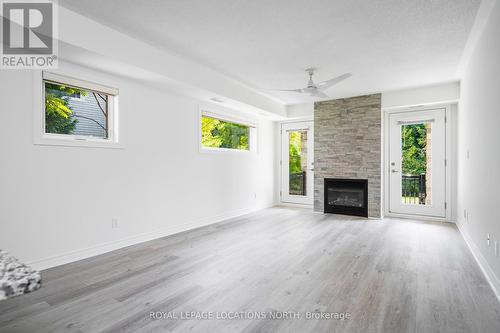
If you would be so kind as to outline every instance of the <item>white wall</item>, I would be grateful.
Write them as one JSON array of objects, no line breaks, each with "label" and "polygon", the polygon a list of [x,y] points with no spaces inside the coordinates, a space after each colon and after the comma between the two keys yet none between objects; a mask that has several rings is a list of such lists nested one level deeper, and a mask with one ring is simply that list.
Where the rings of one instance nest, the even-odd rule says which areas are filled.
[{"label": "white wall", "polygon": [[314,104],[313,102],[310,102],[306,103],[287,105],[286,107],[286,111],[288,119],[292,119],[311,118],[311,120],[314,116]]},{"label": "white wall", "polygon": [[442,84],[395,91],[385,92],[382,95],[382,108],[394,108],[434,104],[454,103],[458,101],[460,94],[460,87],[459,82],[451,82]]},{"label": "white wall", "polygon": [[[496,289],[497,295],[500,295],[500,257],[496,257],[494,251],[494,241],[500,242],[500,215],[498,210],[500,206],[500,178],[498,174],[500,163],[500,141],[498,127],[500,123],[499,99],[500,93],[500,2],[497,1],[483,32],[472,52],[461,82],[461,99],[459,108],[458,127],[458,136],[459,140],[458,149],[458,183],[459,225],[474,254],[483,267]],[[486,237],[488,233],[492,236],[491,246],[487,245]],[[468,219],[464,218],[464,213],[468,215]]]},{"label": "white wall", "polygon": [[[382,94],[382,109],[408,107],[422,105],[455,103],[459,100],[460,94],[460,85],[458,81],[429,86],[419,87],[408,89],[384,92]],[[287,118],[296,118],[313,117],[314,111],[314,103],[309,102],[300,104],[288,105],[286,108]]]},{"label": "white wall", "polygon": [[[59,72],[115,87],[120,88],[120,137],[125,149],[83,148],[33,145],[33,96],[34,74],[30,71],[0,71],[0,214],[0,247],[10,252],[21,260],[43,268],[195,227],[272,205],[275,198],[275,124],[260,118],[258,129],[258,153],[200,153],[197,140],[199,101],[150,88],[131,80],[99,73],[73,65],[62,63]],[[119,228],[111,229],[111,218],[118,218]]]}]

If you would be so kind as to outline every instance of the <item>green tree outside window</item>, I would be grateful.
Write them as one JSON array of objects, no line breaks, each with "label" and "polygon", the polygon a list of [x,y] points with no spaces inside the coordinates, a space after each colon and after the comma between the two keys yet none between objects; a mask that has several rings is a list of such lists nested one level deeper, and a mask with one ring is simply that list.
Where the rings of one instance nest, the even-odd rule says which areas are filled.
[{"label": "green tree outside window", "polygon": [[222,148],[244,150],[249,150],[249,143],[250,127],[244,125],[225,121],[205,116],[202,116],[202,144],[204,147],[217,148]]},{"label": "green tree outside window", "polygon": [[85,91],[75,88],[57,84],[45,82],[45,133],[66,134],[72,134],[78,121],[77,119],[72,118],[73,111],[71,109],[68,105],[68,98],[77,95],[87,95]]}]

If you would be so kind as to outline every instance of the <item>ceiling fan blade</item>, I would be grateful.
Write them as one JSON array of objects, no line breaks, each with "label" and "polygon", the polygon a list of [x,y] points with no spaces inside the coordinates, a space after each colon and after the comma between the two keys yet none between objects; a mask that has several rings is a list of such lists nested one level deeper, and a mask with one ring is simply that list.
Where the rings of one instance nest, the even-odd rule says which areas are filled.
[{"label": "ceiling fan blade", "polygon": [[352,74],[348,73],[346,73],[342,75],[332,79],[322,82],[318,84],[318,89],[321,91],[323,91],[331,87],[336,84],[337,84],[346,79],[352,76]]},{"label": "ceiling fan blade", "polygon": [[287,92],[302,93],[303,93],[302,89],[273,89],[274,91]]},{"label": "ceiling fan blade", "polygon": [[312,91],[311,96],[321,98],[331,98],[323,92],[319,90],[317,90],[313,92]]}]

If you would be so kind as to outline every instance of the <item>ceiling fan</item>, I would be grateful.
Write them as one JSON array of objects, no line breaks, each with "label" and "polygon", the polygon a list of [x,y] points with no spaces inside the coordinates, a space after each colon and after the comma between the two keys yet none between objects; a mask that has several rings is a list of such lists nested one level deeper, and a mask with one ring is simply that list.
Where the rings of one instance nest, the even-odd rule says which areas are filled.
[{"label": "ceiling fan", "polygon": [[298,89],[280,90],[276,90],[278,91],[293,92],[297,93],[308,94],[313,97],[324,98],[330,98],[324,91],[346,79],[353,75],[349,73],[346,73],[337,77],[315,84],[312,77],[313,77],[315,69],[313,68],[309,68],[305,70],[309,76],[309,80],[307,84],[307,87]]}]

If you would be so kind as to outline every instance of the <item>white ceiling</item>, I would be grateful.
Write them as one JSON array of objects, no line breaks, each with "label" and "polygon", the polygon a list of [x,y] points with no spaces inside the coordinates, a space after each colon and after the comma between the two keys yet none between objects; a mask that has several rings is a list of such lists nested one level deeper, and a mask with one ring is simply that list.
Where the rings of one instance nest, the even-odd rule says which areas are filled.
[{"label": "white ceiling", "polygon": [[177,1],[145,0],[64,0],[62,5],[141,40],[185,56],[277,98],[286,104],[302,103],[310,99],[295,94],[275,92],[271,89],[287,89],[303,87],[306,82],[305,67],[317,67],[316,81],[322,81],[349,71],[354,76],[326,92],[334,98],[401,89],[458,80],[457,68],[481,0],[271,0],[181,0]]}]

